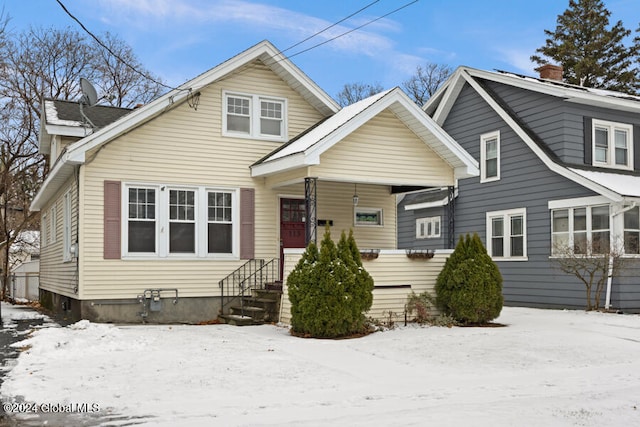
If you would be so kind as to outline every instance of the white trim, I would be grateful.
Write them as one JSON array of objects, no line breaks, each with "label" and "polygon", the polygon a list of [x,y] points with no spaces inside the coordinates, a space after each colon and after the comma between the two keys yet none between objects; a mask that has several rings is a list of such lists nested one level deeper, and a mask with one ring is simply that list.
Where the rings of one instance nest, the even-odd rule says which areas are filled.
[{"label": "white trim", "polygon": [[63,194],[63,262],[68,262],[72,261],[72,255],[71,251],[72,241],[72,203],[71,190],[69,190]]},{"label": "white trim", "polygon": [[[357,206],[354,207],[353,222],[354,226],[359,227],[384,227],[383,209],[381,208],[364,207]],[[362,222],[357,222],[357,217],[358,213],[367,214],[374,214],[378,215],[379,223],[373,224]]]},{"label": "white trim", "polygon": [[[416,239],[426,239],[441,238],[441,227],[442,225],[441,216],[431,216],[433,217],[416,218]],[[424,229],[424,233],[420,233],[422,227]],[[429,228],[431,229],[431,233],[429,233]],[[437,229],[437,233],[435,233],[436,227]]]},{"label": "white trim", "polygon": [[[239,188],[231,187],[205,186],[199,186],[134,182],[127,182],[122,185],[121,207],[122,235],[121,247],[122,259],[151,260],[163,259],[190,260],[198,259],[219,260],[239,260],[240,233]],[[128,188],[152,189],[156,191],[155,209],[156,237],[155,241],[156,247],[154,252],[138,253],[128,252]],[[170,190],[186,190],[195,192],[195,253],[169,253],[169,241],[170,237],[169,228],[171,222],[169,218],[169,194]],[[232,193],[232,253],[208,253],[208,211],[208,192],[221,192]]]},{"label": "white trim", "polygon": [[[527,261],[528,257],[527,244],[528,246],[527,227],[527,221],[526,208],[518,208],[514,209],[504,210],[498,211],[486,212],[486,246],[488,254],[495,261]],[[511,248],[510,244],[511,234],[511,217],[522,216],[523,256],[511,256]],[[492,218],[503,218],[503,252],[504,256],[500,257],[491,256],[493,247],[492,236]]]},{"label": "white trim", "polygon": [[585,197],[566,199],[552,200],[548,201],[548,210],[557,209],[579,207],[594,205],[610,204],[612,200],[604,196],[588,196],[590,197]]},{"label": "white trim", "polygon": [[[480,155],[481,159],[480,164],[480,183],[486,183],[500,180],[501,172],[500,163],[501,165],[500,136],[500,130],[482,134],[480,137]],[[487,170],[486,163],[488,159],[486,157],[487,142],[491,141],[496,140],[496,176],[486,177]]]},{"label": "white trim", "polygon": [[403,208],[406,210],[416,210],[436,207],[440,207],[444,206],[448,204],[448,197],[443,198],[443,199],[431,202],[427,202],[415,204],[407,205]]},{"label": "white trim", "polygon": [[[633,135],[633,126],[629,124],[603,120],[592,118],[591,138],[592,164],[600,167],[621,170],[634,170]],[[627,165],[620,165],[615,163],[615,130],[621,130],[626,132],[627,136]],[[608,134],[608,141],[607,153],[608,161],[602,162],[596,160],[596,127],[605,128]]]},{"label": "white trim", "polygon": [[[607,229],[597,229],[596,232],[602,232],[606,230],[609,234],[609,250],[611,249],[611,245],[614,241],[614,226],[612,216],[612,206],[609,202],[604,204],[584,205],[578,205],[555,208],[550,210],[550,232],[551,250],[550,258],[560,257],[554,253],[553,235],[567,234],[567,245],[573,253],[574,245],[574,236],[576,232],[574,224],[574,209],[585,209],[585,229],[577,232],[584,232],[586,241],[592,242],[593,231],[592,220],[592,209],[599,207],[607,207],[609,224]],[[553,215],[554,211],[561,211],[566,210],[568,215],[567,220],[567,231],[554,231],[554,226]],[[593,255],[592,251],[592,247],[587,247],[588,255]]]},{"label": "white trim", "polygon": [[[287,141],[288,123],[287,117],[288,115],[288,103],[286,98],[257,94],[253,94],[236,91],[230,91],[222,90],[222,136],[241,138],[275,141]],[[249,132],[231,131],[227,130],[227,101],[231,97],[249,100]],[[281,131],[281,135],[277,136],[261,133],[261,127],[260,122],[261,118],[261,104],[263,101],[279,103],[282,107]]]}]

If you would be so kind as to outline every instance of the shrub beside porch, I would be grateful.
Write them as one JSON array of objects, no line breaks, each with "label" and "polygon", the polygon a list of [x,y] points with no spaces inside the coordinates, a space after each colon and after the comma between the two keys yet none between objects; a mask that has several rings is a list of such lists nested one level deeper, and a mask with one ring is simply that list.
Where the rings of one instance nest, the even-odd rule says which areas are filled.
[{"label": "shrub beside porch", "polygon": [[[433,259],[415,259],[409,258],[404,250],[381,250],[376,259],[362,259],[363,266],[374,279],[373,304],[367,316],[380,320],[389,319],[390,312],[403,319],[408,296],[413,292],[417,294],[427,291],[435,296],[434,290],[436,279],[443,267],[452,250],[436,250]],[[283,291],[280,315],[280,322],[290,324],[291,317],[290,312],[291,305],[288,298],[286,283],[289,272],[295,267],[305,249],[285,249],[283,273]]]}]

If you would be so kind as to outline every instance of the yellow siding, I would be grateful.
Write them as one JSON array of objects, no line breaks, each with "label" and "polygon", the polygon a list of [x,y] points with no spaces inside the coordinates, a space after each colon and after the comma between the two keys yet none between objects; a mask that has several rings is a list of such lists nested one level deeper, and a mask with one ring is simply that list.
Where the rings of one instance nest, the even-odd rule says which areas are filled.
[{"label": "yellow siding", "polygon": [[239,260],[224,261],[201,259],[181,260],[168,258],[145,260],[103,260],[103,182],[110,179],[131,182],[192,185],[233,188],[255,187],[256,228],[256,258],[271,258],[279,256],[278,198],[276,192],[267,188],[262,179],[253,180],[250,176],[249,166],[279,146],[278,142],[222,137],[222,90],[230,90],[283,97],[288,99],[288,135],[295,135],[319,121],[323,117],[295,92],[259,62],[201,90],[200,103],[196,111],[183,104],[112,142],[97,152],[88,154],[84,174],[81,250],[82,298],[134,298],[147,288],[179,288],[180,296],[219,296],[218,282],[245,261]]},{"label": "yellow siding", "polygon": [[[64,196],[67,192],[71,191],[71,228],[72,232],[71,239],[72,243],[76,241],[77,205],[77,196],[75,178],[72,178],[62,187],[48,205],[41,210],[44,213],[50,214],[50,209],[54,206],[56,211],[55,236],[55,241],[49,244],[45,244],[41,247],[40,256],[40,288],[49,291],[74,298],[78,296],[75,290],[78,282],[77,265],[76,259],[68,262],[63,261],[63,231],[64,217],[63,212],[64,200]],[[40,226],[45,227],[46,223]]]},{"label": "yellow siding", "polygon": [[[374,279],[373,305],[367,315],[375,319],[382,320],[389,319],[390,315],[394,321],[404,318],[405,305],[408,297],[412,291],[417,294],[427,291],[435,296],[434,288],[436,279],[451,251],[444,251],[436,253],[432,259],[409,259],[403,251],[382,251],[376,260],[363,260],[363,266]],[[292,252],[285,255],[284,274],[285,280],[284,282],[280,321],[286,324],[290,324],[291,316],[290,312],[291,306],[287,295],[286,278],[297,263],[301,252]],[[410,285],[410,288],[402,287],[393,287],[401,285]]]},{"label": "yellow siding", "polygon": [[453,169],[430,149],[391,112],[384,111],[328,150],[320,156],[320,165],[311,167],[310,175],[326,179],[345,179],[376,183],[377,182],[393,183],[397,185],[430,185],[435,186],[454,185]]}]

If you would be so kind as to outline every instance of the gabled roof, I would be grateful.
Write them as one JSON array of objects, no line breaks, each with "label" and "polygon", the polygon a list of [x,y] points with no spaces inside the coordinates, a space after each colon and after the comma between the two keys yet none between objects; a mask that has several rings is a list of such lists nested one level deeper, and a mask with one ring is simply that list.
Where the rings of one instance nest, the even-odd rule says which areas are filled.
[{"label": "gabled roof", "polygon": [[[82,138],[94,132],[93,128],[82,115],[80,103],[75,101],[44,99],[42,107],[41,128],[39,139],[39,148],[40,152],[46,154],[50,153],[50,135],[58,135]],[[93,106],[82,106],[82,110],[91,123],[99,129],[113,123],[132,111],[130,108],[122,108],[110,106],[95,105]]]},{"label": "gabled roof", "polygon": [[466,83],[474,89],[487,103],[512,129],[543,162],[551,170],[585,187],[616,201],[621,201],[626,197],[638,197],[628,184],[632,176],[626,173],[586,171],[564,163],[549,149],[544,142],[523,123],[507,105],[487,88],[483,81],[491,81],[561,98],[565,101],[616,110],[640,113],[640,97],[612,91],[582,87],[551,80],[541,79],[503,72],[490,72],[461,66],[452,75],[422,108],[442,126]]},{"label": "gabled roof", "polygon": [[319,164],[321,155],[378,114],[387,109],[391,110],[397,117],[438,155],[456,170],[456,177],[464,177],[477,176],[478,172],[477,162],[413,102],[398,87],[369,97],[342,109],[337,113],[318,124],[287,144],[279,148],[251,166],[252,176],[265,176],[305,166]]},{"label": "gabled roof", "polygon": [[340,107],[333,99],[268,41],[263,41],[174,89],[150,103],[132,111],[127,115],[69,146],[52,169],[30,206],[32,210],[40,210],[45,203],[72,174],[75,167],[84,163],[86,152],[103,145],[147,122],[180,104],[185,102],[202,88],[222,78],[256,60],[260,60],[321,113],[328,116],[338,111]]}]

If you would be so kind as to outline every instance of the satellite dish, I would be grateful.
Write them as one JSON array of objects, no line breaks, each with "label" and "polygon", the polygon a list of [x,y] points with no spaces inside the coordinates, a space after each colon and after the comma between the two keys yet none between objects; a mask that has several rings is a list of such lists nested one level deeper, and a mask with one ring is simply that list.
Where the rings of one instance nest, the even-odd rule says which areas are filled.
[{"label": "satellite dish", "polygon": [[82,90],[83,95],[80,102],[89,105],[87,106],[92,106],[96,104],[98,99],[96,90],[92,84],[88,80],[84,78],[80,78],[81,92]]}]

